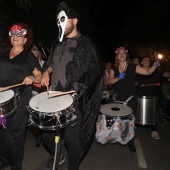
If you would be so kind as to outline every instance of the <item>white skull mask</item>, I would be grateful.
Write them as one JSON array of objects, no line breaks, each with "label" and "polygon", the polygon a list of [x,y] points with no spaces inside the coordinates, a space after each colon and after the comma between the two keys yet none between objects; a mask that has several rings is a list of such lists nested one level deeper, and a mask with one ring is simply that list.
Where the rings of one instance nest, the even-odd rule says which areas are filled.
[{"label": "white skull mask", "polygon": [[57,19],[57,23],[59,30],[59,41],[61,42],[63,39],[64,34],[68,19],[68,18],[65,12],[63,11],[62,11],[58,14]]}]

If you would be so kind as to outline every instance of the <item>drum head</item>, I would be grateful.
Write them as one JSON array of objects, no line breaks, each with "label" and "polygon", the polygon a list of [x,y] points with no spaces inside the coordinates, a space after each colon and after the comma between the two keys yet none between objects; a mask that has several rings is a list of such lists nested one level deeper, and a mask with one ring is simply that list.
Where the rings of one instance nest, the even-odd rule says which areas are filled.
[{"label": "drum head", "polygon": [[125,105],[116,103],[112,103],[110,104],[106,104],[101,106],[100,111],[102,113],[106,115],[114,117],[112,116],[124,116],[128,115],[132,113],[132,109],[129,107]]},{"label": "drum head", "polygon": [[14,95],[14,91],[12,90],[8,90],[0,92],[0,103],[3,103],[11,99]]},{"label": "drum head", "polygon": [[[72,96],[68,94],[67,95],[57,96],[59,97],[48,98],[48,96],[47,92],[44,92],[40,93],[31,98],[31,100],[29,102],[29,106],[33,109],[37,111],[47,113],[51,113],[63,110],[70,106],[73,102],[73,100]],[[49,91],[49,94],[58,94],[56,93],[60,91]]]}]

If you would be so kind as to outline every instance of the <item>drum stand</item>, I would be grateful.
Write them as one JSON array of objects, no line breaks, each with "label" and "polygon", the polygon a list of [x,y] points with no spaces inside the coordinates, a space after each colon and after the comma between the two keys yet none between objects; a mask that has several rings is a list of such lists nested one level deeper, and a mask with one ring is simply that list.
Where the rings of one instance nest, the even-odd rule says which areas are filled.
[{"label": "drum stand", "polygon": [[55,153],[53,166],[53,170],[57,170],[58,169],[58,165],[60,153],[61,142],[60,139],[60,124],[58,120],[56,124],[56,128],[55,143]]}]

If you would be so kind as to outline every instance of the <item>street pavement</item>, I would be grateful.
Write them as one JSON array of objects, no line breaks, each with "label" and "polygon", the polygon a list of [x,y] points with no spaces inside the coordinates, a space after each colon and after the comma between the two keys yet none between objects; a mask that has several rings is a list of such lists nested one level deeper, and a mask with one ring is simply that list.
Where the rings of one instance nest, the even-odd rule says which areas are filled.
[{"label": "street pavement", "polygon": [[[170,121],[167,121],[167,124],[158,130],[161,138],[160,140],[153,139],[151,136],[151,128],[148,126],[136,125],[135,136],[135,144],[137,151],[136,153],[130,153],[128,149],[127,145],[122,145],[118,143],[107,143],[104,145],[96,142],[95,136],[87,154],[83,160],[80,165],[80,170],[170,170]],[[25,146],[25,151],[23,163],[23,170],[40,170],[40,168],[46,161],[49,157],[48,153],[45,149],[42,142],[39,147],[36,147],[36,136],[39,130],[32,125],[28,128]],[[62,149],[64,154],[66,158],[66,162],[62,165],[58,167],[58,170],[67,170],[67,152],[64,143],[64,139],[62,139]],[[5,169],[9,170],[9,168]]]}]

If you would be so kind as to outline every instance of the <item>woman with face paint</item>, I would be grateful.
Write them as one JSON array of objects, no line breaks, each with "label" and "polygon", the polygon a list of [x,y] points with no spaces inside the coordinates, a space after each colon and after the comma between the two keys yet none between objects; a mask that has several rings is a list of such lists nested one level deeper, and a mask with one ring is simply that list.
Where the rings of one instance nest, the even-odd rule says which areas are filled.
[{"label": "woman with face paint", "polygon": [[[116,52],[115,61],[115,65],[111,71],[110,72],[109,77],[108,84],[114,84],[113,89],[114,87],[115,99],[117,101],[127,102],[127,106],[129,106],[132,110],[133,112],[131,113],[135,113],[137,102],[136,94],[136,90],[135,81],[136,73],[144,75],[148,75],[152,74],[155,70],[158,62],[156,60],[153,64],[148,70],[146,70],[140,66],[133,63],[128,63],[127,60],[127,52],[128,52],[125,47],[118,47],[115,52]],[[136,152],[135,146],[134,143],[134,138],[128,142],[128,147],[130,152]]]},{"label": "woman with face paint", "polygon": [[[70,7],[64,2],[62,2],[58,5],[57,16],[57,24],[59,28],[59,42],[52,49],[52,54],[50,66],[48,68],[43,74],[43,77],[41,81],[42,84],[48,87],[49,86],[50,76],[51,73],[51,91],[65,91],[74,90],[76,91],[74,99],[73,104],[75,110],[75,114],[74,125],[72,124],[65,127],[64,137],[68,150],[68,170],[78,170],[80,162],[84,155],[87,151],[88,147],[94,136],[95,129],[96,125],[96,121],[99,111],[101,103],[102,92],[103,82],[103,77],[100,70],[99,63],[99,56],[95,47],[91,40],[86,36],[81,34],[77,29],[77,25],[79,18],[78,14]],[[54,137],[56,132],[54,131],[42,131],[42,137],[45,144],[49,151],[51,156],[49,160],[42,168],[42,170],[48,170],[52,169],[55,165],[54,159],[55,145]],[[65,160],[61,154],[58,165],[61,165]]]},{"label": "woman with face paint", "polygon": [[41,68],[37,59],[32,53],[25,49],[25,46],[27,43],[28,32],[25,26],[29,27],[22,23],[17,23],[12,26],[9,31],[10,41],[12,46],[11,47],[1,51],[0,56],[0,85],[1,89],[2,89],[0,93],[2,101],[5,102],[6,100],[6,104],[1,106],[0,117],[0,169],[3,169],[5,167],[10,166],[12,170],[22,170],[22,164],[24,149],[24,143],[27,125],[28,125],[29,112],[27,111],[27,107],[32,96],[32,82],[40,82],[42,76],[41,72]]}]

